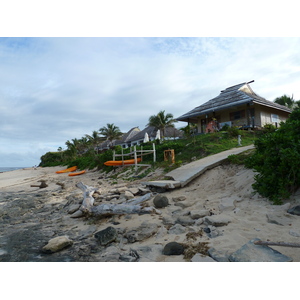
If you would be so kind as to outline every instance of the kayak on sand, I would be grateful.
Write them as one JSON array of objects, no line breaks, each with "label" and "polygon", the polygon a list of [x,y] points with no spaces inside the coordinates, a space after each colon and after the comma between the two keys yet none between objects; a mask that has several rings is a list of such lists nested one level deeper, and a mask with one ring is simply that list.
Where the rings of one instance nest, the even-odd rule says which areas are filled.
[{"label": "kayak on sand", "polygon": [[55,172],[58,174],[72,172],[77,170],[77,166],[74,166],[63,170],[57,171]]}]

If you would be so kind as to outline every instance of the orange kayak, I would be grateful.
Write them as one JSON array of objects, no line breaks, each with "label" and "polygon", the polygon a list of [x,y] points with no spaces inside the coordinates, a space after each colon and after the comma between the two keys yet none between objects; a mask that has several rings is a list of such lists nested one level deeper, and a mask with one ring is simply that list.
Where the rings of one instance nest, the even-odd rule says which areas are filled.
[{"label": "orange kayak", "polygon": [[[135,160],[133,159],[129,159],[131,160],[117,161],[108,161],[104,163],[104,165],[109,166],[119,166],[124,164],[125,165],[131,164],[135,164]],[[137,162],[138,164],[141,160],[141,158],[137,158]]]},{"label": "orange kayak", "polygon": [[70,176],[75,176],[83,174],[87,171],[84,170],[82,171],[81,171],[74,173],[74,172],[67,175]]},{"label": "orange kayak", "polygon": [[77,166],[72,166],[74,167],[70,167],[70,168],[58,171],[55,172],[58,174],[70,172],[76,171],[77,170]]}]

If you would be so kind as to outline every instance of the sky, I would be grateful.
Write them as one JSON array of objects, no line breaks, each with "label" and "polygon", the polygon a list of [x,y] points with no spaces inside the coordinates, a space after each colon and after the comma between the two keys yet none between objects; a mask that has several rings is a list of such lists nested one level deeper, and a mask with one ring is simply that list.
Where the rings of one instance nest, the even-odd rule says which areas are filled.
[{"label": "sky", "polygon": [[[138,125],[141,130],[145,128],[151,115],[156,114],[161,110],[173,114],[175,118],[219,95],[220,91],[232,85],[254,80],[251,86],[256,93],[272,102],[277,97],[287,94],[300,101],[300,37],[277,37],[273,34],[269,36],[225,36],[214,34],[206,36],[199,31],[198,37],[180,37],[175,35],[181,31],[170,32],[170,37],[161,36],[155,31],[151,37],[146,29],[137,35],[135,31],[131,35],[123,32],[118,36],[116,30],[99,36],[93,36],[94,30],[87,36],[82,35],[80,30],[68,32],[62,31],[61,37],[56,30],[52,36],[47,30],[31,34],[20,30],[18,26],[11,34],[1,34],[0,43],[0,167],[26,167],[40,164],[40,156],[49,151],[56,151],[60,147],[66,149],[65,141],[80,138],[97,130],[109,123],[114,123],[123,133]],[[186,126],[185,122],[177,122],[176,128]]]}]

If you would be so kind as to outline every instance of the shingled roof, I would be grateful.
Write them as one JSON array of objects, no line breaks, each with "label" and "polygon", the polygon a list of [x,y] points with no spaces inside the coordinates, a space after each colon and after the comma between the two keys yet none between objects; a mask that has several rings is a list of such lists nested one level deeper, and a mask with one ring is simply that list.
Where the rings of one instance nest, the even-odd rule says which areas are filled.
[{"label": "shingled roof", "polygon": [[241,83],[227,88],[225,90],[221,91],[220,95],[212,99],[175,119],[181,121],[186,121],[191,118],[198,116],[225,109],[234,106],[236,106],[252,102],[261,105],[270,107],[290,113],[291,109],[268,100],[262,97],[257,95],[252,89],[249,84],[255,81]]}]

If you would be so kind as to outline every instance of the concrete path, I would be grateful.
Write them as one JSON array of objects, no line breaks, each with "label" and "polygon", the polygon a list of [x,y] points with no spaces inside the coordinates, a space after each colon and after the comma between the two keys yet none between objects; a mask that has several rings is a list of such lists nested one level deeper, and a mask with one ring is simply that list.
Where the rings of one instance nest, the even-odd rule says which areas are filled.
[{"label": "concrete path", "polygon": [[217,166],[221,164],[225,160],[226,160],[229,155],[241,153],[250,149],[254,149],[254,145],[249,145],[251,146],[247,146],[235,148],[212,155],[195,161],[187,164],[172,171],[166,174],[165,176],[171,178],[171,180],[151,181],[142,183],[145,185],[170,189],[174,188],[183,187],[194,179],[202,174],[207,170]]}]

